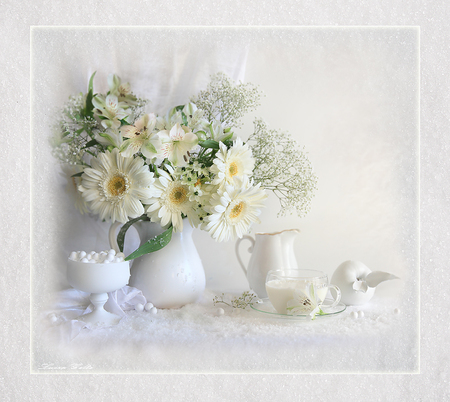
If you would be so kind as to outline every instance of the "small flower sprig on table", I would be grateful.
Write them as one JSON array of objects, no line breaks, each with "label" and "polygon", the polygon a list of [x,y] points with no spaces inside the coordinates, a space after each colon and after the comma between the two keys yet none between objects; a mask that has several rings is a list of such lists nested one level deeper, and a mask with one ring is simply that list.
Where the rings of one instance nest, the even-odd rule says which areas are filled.
[{"label": "small flower sprig on table", "polygon": [[225,295],[223,292],[221,296],[215,296],[213,300],[214,306],[219,303],[227,305],[233,308],[245,309],[250,306],[256,303],[260,300],[256,294],[250,291],[244,291],[241,296],[232,298],[229,303],[224,300]]}]

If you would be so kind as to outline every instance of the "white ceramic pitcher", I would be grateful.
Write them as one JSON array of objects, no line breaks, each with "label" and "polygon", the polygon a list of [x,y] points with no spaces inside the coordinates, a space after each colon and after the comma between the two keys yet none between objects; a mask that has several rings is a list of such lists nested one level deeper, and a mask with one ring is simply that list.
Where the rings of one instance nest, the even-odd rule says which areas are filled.
[{"label": "white ceramic pitcher", "polygon": [[[267,298],[267,293],[265,287],[265,281],[268,271],[276,269],[281,269],[298,268],[293,246],[295,238],[300,231],[296,228],[279,232],[271,233],[256,233],[254,238],[246,234],[236,242],[235,251],[239,262],[247,277],[251,289],[261,298]],[[247,269],[244,265],[239,253],[239,245],[244,240],[249,240],[251,245],[248,251],[252,254]]]},{"label": "white ceramic pitcher", "polygon": [[[196,301],[202,296],[205,289],[205,275],[202,263],[192,238],[193,228],[185,218],[182,232],[173,232],[171,240],[168,245],[157,251],[132,260],[129,285],[137,288],[142,291],[148,302],[152,302],[157,308],[177,308]],[[163,229],[158,223],[146,222],[137,222],[133,225],[137,230],[142,246],[146,241],[162,233]],[[111,247],[117,250],[116,232],[119,225],[116,221],[110,228],[109,238]]]}]

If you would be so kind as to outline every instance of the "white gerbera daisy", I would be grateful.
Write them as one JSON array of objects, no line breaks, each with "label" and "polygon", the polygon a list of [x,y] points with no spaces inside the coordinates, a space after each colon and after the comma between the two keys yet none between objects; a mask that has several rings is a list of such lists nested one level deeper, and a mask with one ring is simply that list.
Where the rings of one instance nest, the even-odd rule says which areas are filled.
[{"label": "white gerbera daisy", "polygon": [[245,176],[251,177],[254,166],[254,161],[251,150],[246,143],[244,146],[242,139],[238,138],[233,142],[233,146],[229,149],[221,142],[219,143],[220,149],[215,158],[214,163],[211,167],[211,171],[216,175],[212,183],[216,185],[232,184],[235,177],[242,179]]},{"label": "white gerbera daisy", "polygon": [[108,151],[100,154],[91,160],[91,168],[86,168],[81,178],[81,184],[78,188],[93,213],[99,214],[101,220],[105,220],[118,221],[125,224],[129,218],[135,218],[142,215],[145,211],[142,203],[151,197],[152,191],[150,187],[154,182],[153,174],[144,163],[141,158],[127,158],[122,156],[116,147],[112,152]]},{"label": "white gerbera daisy", "polygon": [[181,232],[183,228],[183,224],[182,215],[186,215],[193,226],[197,226],[197,218],[194,212],[195,203],[189,199],[190,192],[189,187],[179,180],[175,179],[170,175],[174,173],[172,167],[168,166],[167,167],[171,174],[161,169],[158,169],[159,177],[155,180],[154,187],[153,196],[145,203],[149,205],[146,212],[152,222],[160,222],[162,227],[168,227],[171,223],[175,232]]},{"label": "white gerbera daisy", "polygon": [[210,203],[210,210],[211,214],[206,218],[208,222],[205,228],[216,241],[226,241],[237,237],[241,238],[249,229],[252,224],[261,222],[258,217],[261,212],[260,208],[264,206],[263,201],[268,197],[263,189],[261,189],[259,184],[254,187],[245,175],[244,180],[234,179],[234,186],[226,184],[223,189],[212,195]]}]

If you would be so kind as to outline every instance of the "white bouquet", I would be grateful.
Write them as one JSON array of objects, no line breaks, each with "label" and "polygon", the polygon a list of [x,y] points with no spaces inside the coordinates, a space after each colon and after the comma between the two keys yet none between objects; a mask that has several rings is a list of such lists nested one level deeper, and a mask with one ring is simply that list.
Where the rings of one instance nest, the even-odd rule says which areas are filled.
[{"label": "white bouquet", "polygon": [[183,218],[187,218],[192,226],[208,232],[217,242],[243,237],[253,223],[257,223],[267,195],[265,190],[271,190],[280,198],[282,215],[295,209],[300,217],[308,212],[317,180],[306,155],[288,134],[268,129],[263,120],[255,120],[255,128],[246,143],[232,132],[239,127],[241,117],[259,104],[260,93],[256,86],[249,84],[236,84],[228,77],[220,73],[212,77],[209,86],[192,98],[187,104],[175,107],[162,116],[146,112],[148,100],[136,97],[130,90],[130,85],[115,75],[108,76],[109,91],[105,94],[94,94],[93,87],[94,72],[89,82],[87,93],[71,97],[63,109],[57,123],[52,141],[54,155],[61,161],[70,183],[74,184],[75,205],[80,212],[98,215],[100,219],[124,224],[118,236],[119,247],[123,248],[124,235],[129,226],[140,219],[157,222],[165,229],[164,233],[126,258],[135,258],[145,253],[160,249],[170,241],[172,231],[183,231]]}]

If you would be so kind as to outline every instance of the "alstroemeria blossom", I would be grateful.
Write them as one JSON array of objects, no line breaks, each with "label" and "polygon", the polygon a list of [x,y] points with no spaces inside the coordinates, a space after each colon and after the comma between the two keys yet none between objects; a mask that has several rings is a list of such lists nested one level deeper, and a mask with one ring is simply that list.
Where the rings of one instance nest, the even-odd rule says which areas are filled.
[{"label": "alstroemeria blossom", "polygon": [[107,147],[110,146],[120,148],[123,142],[123,140],[122,136],[120,132],[117,128],[109,128],[104,131],[106,132],[96,133],[95,136],[95,140],[96,140],[101,144]]},{"label": "alstroemeria blossom", "polygon": [[293,294],[293,298],[287,302],[287,315],[303,315],[310,314],[311,319],[315,319],[316,314],[322,313],[321,307],[321,303],[319,303],[315,293],[314,285],[310,283],[310,285],[301,290],[300,289],[296,289]]},{"label": "alstroemeria blossom", "polygon": [[140,151],[145,157],[151,159],[157,156],[157,154],[161,147],[161,142],[158,136],[154,130],[156,123],[156,118],[154,114],[146,114],[138,120],[132,125],[123,126],[120,130],[121,134],[128,139],[124,141],[120,149],[123,156],[130,157]]},{"label": "alstroemeria blossom", "polygon": [[120,120],[126,119],[130,113],[125,110],[129,106],[124,102],[119,102],[117,95],[110,94],[105,97],[103,95],[99,95],[95,96],[92,100],[94,107],[94,114],[98,116],[101,120],[101,123],[104,128],[119,128],[121,124]]},{"label": "alstroemeria blossom", "polygon": [[198,145],[198,138],[195,134],[191,132],[189,128],[178,123],[176,123],[171,129],[170,131],[166,130],[160,131],[158,135],[162,143],[159,156],[162,160],[166,158],[175,166],[186,166],[188,159],[188,152]]},{"label": "alstroemeria blossom", "polygon": [[129,83],[122,83],[120,77],[114,74],[110,74],[107,79],[110,90],[110,94],[117,96],[119,101],[125,103],[129,105],[137,105],[137,98],[132,94]]}]

